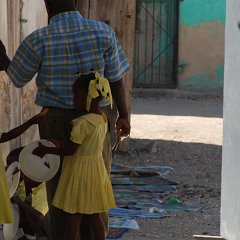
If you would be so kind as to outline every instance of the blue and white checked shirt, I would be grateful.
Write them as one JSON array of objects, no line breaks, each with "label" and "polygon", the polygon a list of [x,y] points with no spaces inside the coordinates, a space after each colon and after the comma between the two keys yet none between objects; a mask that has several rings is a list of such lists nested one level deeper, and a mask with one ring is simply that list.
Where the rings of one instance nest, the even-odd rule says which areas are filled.
[{"label": "blue and white checked shirt", "polygon": [[40,106],[49,106],[67,109],[74,108],[73,101],[73,94],[72,87],[76,77],[75,72],[88,73],[90,69],[94,69],[104,76],[111,82],[120,80],[129,69],[129,64],[112,28],[106,24],[92,20],[84,19],[77,10],[58,14],[52,18],[49,25],[35,31],[25,38],[19,47],[7,71],[10,78],[16,87],[22,87],[30,81],[37,72],[36,84],[38,88],[35,103]]}]

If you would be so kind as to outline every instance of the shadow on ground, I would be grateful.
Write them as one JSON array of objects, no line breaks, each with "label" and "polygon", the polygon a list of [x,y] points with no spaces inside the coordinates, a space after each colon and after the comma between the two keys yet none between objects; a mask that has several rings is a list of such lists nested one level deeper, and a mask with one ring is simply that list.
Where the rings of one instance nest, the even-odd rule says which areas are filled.
[{"label": "shadow on ground", "polygon": [[132,98],[132,104],[133,106],[132,110],[132,114],[156,115],[177,116],[190,116],[211,117],[222,118],[223,114],[223,106],[222,99],[216,99],[208,100],[210,99],[195,100],[178,98],[168,99],[161,99],[157,100],[153,98]]},{"label": "shadow on ground", "polygon": [[131,166],[140,166],[159,165],[172,167],[175,171],[171,174],[175,181],[185,183],[198,184],[219,185],[221,178],[221,164],[222,146],[209,144],[180,142],[176,141],[153,140],[147,139],[130,139],[131,149],[129,152],[116,152],[113,156],[113,161],[119,163]]}]

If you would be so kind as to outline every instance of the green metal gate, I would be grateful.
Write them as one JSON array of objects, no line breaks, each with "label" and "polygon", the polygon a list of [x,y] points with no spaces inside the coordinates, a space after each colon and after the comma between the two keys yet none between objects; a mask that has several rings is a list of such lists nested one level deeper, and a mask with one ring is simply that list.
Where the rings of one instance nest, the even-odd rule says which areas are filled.
[{"label": "green metal gate", "polygon": [[177,83],[178,35],[179,13],[179,0],[137,0],[137,14],[136,29],[135,52],[135,70],[134,87],[143,87],[174,88]]}]

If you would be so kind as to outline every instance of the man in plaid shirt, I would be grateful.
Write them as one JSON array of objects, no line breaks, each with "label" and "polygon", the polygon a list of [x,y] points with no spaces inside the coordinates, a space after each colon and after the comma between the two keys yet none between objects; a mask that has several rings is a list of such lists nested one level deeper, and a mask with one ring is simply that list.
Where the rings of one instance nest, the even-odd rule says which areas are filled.
[{"label": "man in plaid shirt", "polygon": [[[36,78],[37,92],[35,101],[36,105],[50,109],[47,118],[39,126],[40,137],[46,139],[56,138],[66,142],[70,141],[70,121],[76,117],[73,102],[73,94],[72,87],[75,80],[77,71],[83,74],[87,73],[92,69],[98,72],[109,80],[113,97],[119,113],[116,122],[116,132],[121,136],[127,136],[130,132],[129,114],[126,106],[125,93],[122,78],[129,69],[129,65],[125,55],[111,27],[103,23],[91,20],[84,19],[76,9],[74,0],[45,0],[46,7],[49,19],[49,25],[35,31],[25,38],[19,47],[12,61],[8,58],[5,48],[0,40],[0,65],[7,73],[13,84],[18,88],[25,86],[37,74]],[[52,199],[54,195],[60,175],[60,170],[57,175],[47,183],[47,190],[52,226],[52,239],[57,240],[63,239],[64,231],[65,219],[61,211],[51,206]],[[109,138],[105,141],[109,143]],[[107,144],[109,150],[109,144]]]}]

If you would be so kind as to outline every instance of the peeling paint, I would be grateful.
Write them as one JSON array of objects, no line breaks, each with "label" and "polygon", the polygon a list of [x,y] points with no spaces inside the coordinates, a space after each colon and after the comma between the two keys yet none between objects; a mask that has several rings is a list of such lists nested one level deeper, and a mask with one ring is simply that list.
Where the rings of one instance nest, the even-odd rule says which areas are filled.
[{"label": "peeling paint", "polygon": [[180,89],[184,90],[188,90],[207,91],[205,90],[212,91],[216,91],[221,92],[223,88],[223,80],[222,76],[223,76],[224,67],[223,65],[217,67],[215,77],[214,79],[209,79],[209,78],[207,73],[200,73],[193,75],[182,82]]},{"label": "peeling paint", "polygon": [[178,89],[190,90],[213,91],[222,91],[224,75],[223,71],[224,65],[224,52],[226,9],[226,0],[185,0],[180,3],[180,15],[179,38],[179,61],[178,84]]},{"label": "peeling paint", "polygon": [[196,25],[200,24],[204,22],[213,22],[218,21],[223,25],[225,25],[226,13],[226,0],[184,0],[184,1],[180,3],[180,23],[183,24],[192,25]]},{"label": "peeling paint", "polygon": [[223,76],[224,78],[223,70],[216,71],[216,69],[223,69],[224,61],[224,37],[225,27],[218,21],[214,22],[206,22],[196,25],[190,25],[180,24],[179,49],[179,63],[183,62],[186,63],[183,69],[179,73],[178,85],[180,89],[199,90],[221,90],[223,86]]}]

